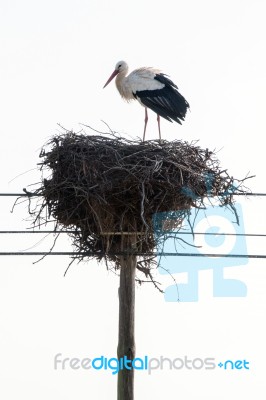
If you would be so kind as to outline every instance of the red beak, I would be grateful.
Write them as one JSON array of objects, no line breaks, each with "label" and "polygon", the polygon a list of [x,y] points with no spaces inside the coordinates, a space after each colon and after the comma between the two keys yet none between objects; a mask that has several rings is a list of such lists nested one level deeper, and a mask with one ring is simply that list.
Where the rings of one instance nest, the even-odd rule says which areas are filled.
[{"label": "red beak", "polygon": [[109,78],[103,87],[104,89],[112,80],[119,72],[118,70],[114,70],[114,71]]}]

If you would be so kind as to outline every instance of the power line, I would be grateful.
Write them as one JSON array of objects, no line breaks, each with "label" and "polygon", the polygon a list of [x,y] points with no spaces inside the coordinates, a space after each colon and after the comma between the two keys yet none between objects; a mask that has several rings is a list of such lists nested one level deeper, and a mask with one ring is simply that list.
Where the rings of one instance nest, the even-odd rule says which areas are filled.
[{"label": "power line", "polygon": [[107,255],[114,256],[124,255],[147,256],[169,256],[188,257],[192,257],[227,258],[244,258],[265,259],[266,255],[259,255],[253,254],[249,255],[243,254],[214,254],[192,253],[177,253],[155,252],[144,253],[146,254],[135,252],[118,252],[114,253],[94,252],[0,252],[0,256],[63,256],[61,255],[81,257],[80,256],[86,257],[93,256],[109,256]]},{"label": "power line", "polygon": [[[42,197],[42,195],[38,195],[28,192],[30,193],[0,193],[0,197]],[[266,193],[251,193],[253,192],[247,193],[237,193],[231,192],[233,193],[221,193],[219,194],[220,196],[232,194],[234,196],[266,196]]]},{"label": "power line", "polygon": [[[234,196],[266,196],[266,193],[225,193],[228,194],[232,194]],[[219,194],[222,195],[224,194]]]},{"label": "power line", "polygon": [[25,193],[0,193],[1,198],[2,196],[5,197],[28,197],[32,196]]},{"label": "power line", "polygon": [[[176,253],[152,252],[144,255],[148,256],[172,256],[193,257],[234,258],[244,258],[265,259],[266,255],[262,255],[230,254],[215,254],[193,253]],[[82,256],[106,256],[106,253],[82,252],[0,252],[0,256],[60,256],[62,255],[75,257]],[[32,231],[22,230],[20,231],[16,230],[12,231],[6,230],[1,230],[0,234],[33,234],[31,233],[49,234],[74,233],[75,231],[63,230],[57,231],[53,230],[46,230]],[[253,233],[249,234],[245,233],[226,233],[194,232],[193,235],[203,235],[226,236],[234,236],[257,237],[266,237],[266,234],[259,234]],[[0,197],[40,197],[36,195],[29,193],[0,193]],[[233,195],[242,196],[266,196],[266,193],[232,193]],[[108,255],[122,255],[129,254],[139,256],[143,256],[143,253],[108,253]],[[179,234],[191,234],[191,232],[183,232]],[[178,235],[179,232],[174,232],[170,233]]]},{"label": "power line", "polygon": [[[232,236],[253,237],[266,237],[266,234],[246,233],[222,233],[216,232],[218,233],[206,232],[176,232],[166,231],[166,234],[179,236],[177,235],[199,235],[220,236]],[[34,231],[26,230],[11,230],[13,231],[6,230],[2,230],[1,229],[0,234],[51,234],[74,233],[77,231],[63,230],[38,230]]]}]

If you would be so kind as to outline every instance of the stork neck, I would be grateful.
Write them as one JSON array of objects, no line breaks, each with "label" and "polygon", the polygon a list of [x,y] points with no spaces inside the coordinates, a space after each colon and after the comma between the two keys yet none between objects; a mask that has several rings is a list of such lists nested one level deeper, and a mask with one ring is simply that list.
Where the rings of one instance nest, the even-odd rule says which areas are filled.
[{"label": "stork neck", "polygon": [[128,71],[121,71],[116,77],[116,86],[118,90],[122,97],[125,97],[124,89],[123,86],[125,85],[123,85],[126,78],[127,72]]},{"label": "stork neck", "polygon": [[122,82],[125,78],[127,74],[127,71],[121,71],[121,73],[120,71],[116,77],[116,83],[122,83]]}]

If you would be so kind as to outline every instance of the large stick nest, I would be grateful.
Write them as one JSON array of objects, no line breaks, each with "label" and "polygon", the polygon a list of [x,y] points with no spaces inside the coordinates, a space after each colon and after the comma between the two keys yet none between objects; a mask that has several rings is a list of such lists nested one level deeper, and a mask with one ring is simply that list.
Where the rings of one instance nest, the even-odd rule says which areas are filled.
[{"label": "large stick nest", "polygon": [[[49,174],[35,193],[42,197],[42,203],[37,212],[36,222],[43,217],[43,211],[48,208],[48,217],[44,216],[46,223],[52,215],[58,225],[72,232],[73,242],[77,250],[82,253],[81,258],[89,255],[102,259],[116,261],[119,254],[133,250],[144,258],[153,252],[156,245],[153,226],[153,216],[157,213],[179,211],[180,219],[176,221],[177,225],[192,207],[203,207],[206,196],[218,196],[221,205],[233,204],[232,191],[233,178],[228,175],[226,171],[221,169],[214,153],[206,149],[200,148],[197,144],[176,140],[171,142],[154,140],[145,142],[126,139],[113,134],[92,136],[69,132],[52,137],[39,156],[42,158],[41,169],[48,170]],[[134,247],[131,243],[134,236]]]}]

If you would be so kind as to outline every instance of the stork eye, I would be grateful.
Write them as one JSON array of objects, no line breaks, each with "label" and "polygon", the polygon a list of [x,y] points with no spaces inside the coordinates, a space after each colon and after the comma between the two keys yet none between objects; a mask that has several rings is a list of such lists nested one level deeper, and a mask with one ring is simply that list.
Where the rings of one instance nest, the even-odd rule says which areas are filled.
[{"label": "stork eye", "polygon": [[121,68],[122,64],[121,64],[117,67],[120,68]]}]

